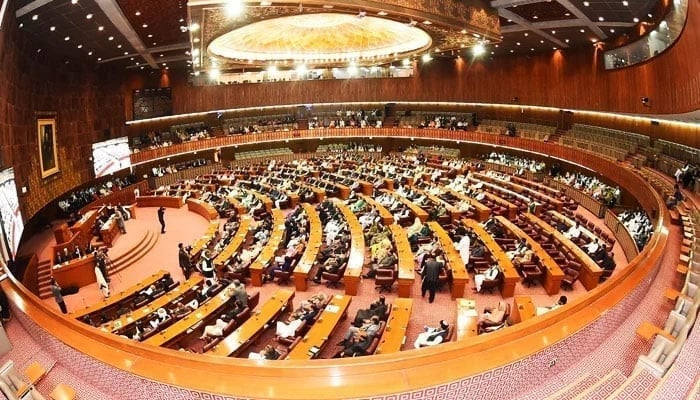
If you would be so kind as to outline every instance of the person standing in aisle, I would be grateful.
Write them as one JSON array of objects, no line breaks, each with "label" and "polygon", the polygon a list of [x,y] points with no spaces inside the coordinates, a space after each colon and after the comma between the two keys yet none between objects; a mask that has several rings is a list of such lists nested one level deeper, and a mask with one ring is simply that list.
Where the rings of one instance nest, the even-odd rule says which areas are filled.
[{"label": "person standing in aisle", "polygon": [[165,233],[165,221],[164,216],[165,212],[165,208],[161,206],[158,210],[158,219],[161,226],[161,234]]},{"label": "person standing in aisle", "polygon": [[61,293],[61,288],[54,278],[52,277],[50,283],[51,281],[51,290],[55,300],[61,310],[62,314],[67,314],[67,308],[64,301],[63,297]]}]

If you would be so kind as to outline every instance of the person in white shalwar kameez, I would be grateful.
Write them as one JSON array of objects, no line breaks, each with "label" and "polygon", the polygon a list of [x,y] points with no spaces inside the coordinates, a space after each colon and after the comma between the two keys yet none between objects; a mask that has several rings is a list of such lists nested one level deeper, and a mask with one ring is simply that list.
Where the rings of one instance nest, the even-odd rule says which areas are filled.
[{"label": "person in white shalwar kameez", "polygon": [[99,267],[95,266],[94,271],[98,285],[99,289],[105,298],[108,298],[110,294],[109,287],[104,276],[103,276],[102,272]]}]

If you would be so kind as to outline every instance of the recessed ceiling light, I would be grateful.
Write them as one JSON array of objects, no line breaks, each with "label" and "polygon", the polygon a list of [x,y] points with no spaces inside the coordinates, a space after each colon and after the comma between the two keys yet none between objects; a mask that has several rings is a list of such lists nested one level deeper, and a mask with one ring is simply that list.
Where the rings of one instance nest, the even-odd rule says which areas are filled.
[{"label": "recessed ceiling light", "polygon": [[571,41],[569,39],[565,39],[565,42],[568,43]]},{"label": "recessed ceiling light", "polygon": [[115,38],[113,36],[109,36],[108,39],[110,41],[111,41]]},{"label": "recessed ceiling light", "polygon": [[598,16],[598,20],[602,22],[603,20],[604,22],[604,17],[600,16],[599,18]]},{"label": "recessed ceiling light", "polygon": [[185,21],[184,18],[180,18],[179,21],[181,23]]},{"label": "recessed ceiling light", "polygon": [[556,34],[556,30],[552,30],[551,32],[552,34]]},{"label": "recessed ceiling light", "polygon": [[120,44],[116,46],[118,47],[116,48],[122,48],[122,45]]},{"label": "recessed ceiling light", "polygon": [[158,44],[155,42],[153,42],[154,47],[156,45]]},{"label": "recessed ceiling light", "polygon": [[20,29],[21,28],[23,27],[23,23],[21,23],[18,25]]},{"label": "recessed ceiling light", "polygon": [[39,18],[37,14],[35,14],[32,16],[32,20],[36,21]]},{"label": "recessed ceiling light", "polygon": [[99,56],[97,60],[100,61],[103,59],[100,57]]},{"label": "recessed ceiling light", "polygon": [[164,55],[165,54],[160,54],[159,57],[163,57]]},{"label": "recessed ceiling light", "polygon": [[515,50],[510,50],[510,53],[513,53],[514,51]]},{"label": "recessed ceiling light", "polygon": [[623,0],[622,3],[623,6],[628,6],[629,4],[630,3],[626,0]]},{"label": "recessed ceiling light", "polygon": [[65,41],[69,41],[70,40],[70,36],[66,36],[64,39]]},{"label": "recessed ceiling light", "polygon": [[535,51],[535,49],[533,48],[530,49],[531,51]]},{"label": "recessed ceiling light", "polygon": [[200,27],[198,23],[195,22],[190,25],[190,31],[193,32],[197,31],[199,28]]},{"label": "recessed ceiling light", "polygon": [[539,18],[536,14],[535,16],[534,14],[533,19],[538,19]]},{"label": "recessed ceiling light", "polygon": [[510,19],[509,19],[506,21],[510,23],[513,21]]},{"label": "recessed ceiling light", "polygon": [[135,13],[136,16],[140,16],[141,15],[140,11],[137,10]]},{"label": "recessed ceiling light", "polygon": [[526,32],[524,34],[525,37],[529,36],[529,34],[530,33]]},{"label": "recessed ceiling light", "polygon": [[322,6],[324,7],[322,8],[327,9],[333,9],[334,7],[333,5],[327,4]]},{"label": "recessed ceiling light", "polygon": [[597,43],[598,41],[598,39],[596,38],[592,38],[591,41],[593,43]]},{"label": "recessed ceiling light", "polygon": [[611,28],[610,31],[611,33],[615,33],[615,29]]},{"label": "recessed ceiling light", "polygon": [[557,50],[557,47],[553,47],[553,50]]},{"label": "recessed ceiling light", "polygon": [[580,32],[583,33],[585,32],[585,29],[580,29]]},{"label": "recessed ceiling light", "polygon": [[134,57],[131,57],[130,60],[133,61],[134,59]]},{"label": "recessed ceiling light", "polygon": [[87,14],[86,16],[86,20],[87,18],[88,20],[93,18],[93,14],[89,13],[91,14]]},{"label": "recessed ceiling light", "polygon": [[432,23],[431,21],[427,20],[426,20],[422,22],[424,23],[423,24],[427,25],[431,25]]},{"label": "recessed ceiling light", "polygon": [[50,31],[55,31],[56,29],[56,27],[55,26],[51,26],[50,29]]},{"label": "recessed ceiling light", "polygon": [[139,68],[142,70],[145,68],[142,66]]},{"label": "recessed ceiling light", "polygon": [[163,66],[166,66],[168,64],[166,63],[162,63]]},{"label": "recessed ceiling light", "polygon": [[587,7],[591,4],[587,1],[584,1],[583,4],[586,8]]},{"label": "recessed ceiling light", "polygon": [[378,15],[383,16],[389,15],[388,14],[388,13],[384,11],[380,11],[379,10]]},{"label": "recessed ceiling light", "polygon": [[633,17],[633,22],[636,23],[640,22],[639,21],[639,18],[635,17],[634,19]]},{"label": "recessed ceiling light", "polygon": [[88,54],[90,56],[94,53],[91,51],[89,51]]},{"label": "recessed ceiling light", "polygon": [[143,29],[144,28],[147,28],[149,26],[146,24],[142,24]]},{"label": "recessed ceiling light", "polygon": [[76,47],[79,49],[80,49],[84,46],[81,44],[80,44]]},{"label": "recessed ceiling light", "polygon": [[499,44],[496,44],[495,47],[498,48],[499,46]]},{"label": "recessed ceiling light", "polygon": [[124,55],[128,55],[130,53],[126,51],[125,50]]},{"label": "recessed ceiling light", "polygon": [[102,26],[98,26],[98,31],[103,31],[104,29],[104,27]]},{"label": "recessed ceiling light", "polygon": [[39,53],[43,50],[40,48],[39,48],[37,49],[37,53]]},{"label": "recessed ceiling light", "polygon": [[516,45],[519,46],[520,46],[521,43],[520,42],[516,42]]},{"label": "recessed ceiling light", "polygon": [[148,38],[152,38],[154,36],[152,34],[148,34]]},{"label": "recessed ceiling light", "polygon": [[74,5],[78,3],[78,0],[71,0],[71,3],[74,4]]},{"label": "recessed ceiling light", "polygon": [[568,17],[568,16],[572,15],[568,12],[567,11],[564,15]]},{"label": "recessed ceiling light", "polygon": [[193,41],[195,43],[199,43],[200,39],[198,38],[194,38]]},{"label": "recessed ceiling light", "polygon": [[165,69],[168,70],[170,68],[166,66]]},{"label": "recessed ceiling light", "polygon": [[540,40],[540,43],[543,44],[544,42],[544,40]]},{"label": "recessed ceiling light", "polygon": [[489,54],[493,55],[496,53],[493,51]]}]

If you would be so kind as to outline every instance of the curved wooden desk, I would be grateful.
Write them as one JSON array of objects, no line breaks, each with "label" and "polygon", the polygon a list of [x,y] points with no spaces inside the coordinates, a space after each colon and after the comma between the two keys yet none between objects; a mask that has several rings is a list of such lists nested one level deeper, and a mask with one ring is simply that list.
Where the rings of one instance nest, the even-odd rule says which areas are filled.
[{"label": "curved wooden desk", "polygon": [[96,264],[94,255],[91,254],[79,259],[75,259],[59,265],[55,265],[51,267],[51,273],[61,287],[65,288],[70,287],[83,287],[97,282],[94,270]]},{"label": "curved wooden desk", "polygon": [[452,273],[452,299],[463,297],[466,285],[469,280],[469,275],[459,253],[456,249],[453,242],[446,231],[435,221],[427,223],[433,233],[437,238],[443,250],[447,268],[451,269]]},{"label": "curved wooden desk", "polygon": [[295,285],[296,290],[303,291],[307,291],[308,275],[315,262],[319,250],[322,244],[323,232],[323,227],[317,211],[314,207],[307,203],[302,203],[302,206],[305,211],[309,221],[309,238],[305,250],[293,272]]},{"label": "curved wooden desk", "polygon": [[341,212],[349,226],[351,238],[351,246],[346,269],[343,278],[346,295],[356,295],[358,290],[360,277],[364,266],[365,250],[364,233],[360,224],[357,218],[346,204],[337,198],[333,198],[334,203]]},{"label": "curved wooden desk", "polygon": [[396,248],[398,260],[398,293],[399,297],[407,298],[411,296],[412,287],[415,280],[415,265],[414,258],[406,232],[402,227],[396,224],[388,225],[392,236],[392,240]]},{"label": "curved wooden desk", "polygon": [[471,219],[463,219],[463,224],[472,230],[480,239],[488,249],[492,257],[502,270],[504,277],[500,287],[501,294],[504,298],[513,296],[515,292],[515,286],[520,281],[520,277],[513,264],[501,247],[495,241],[491,235],[485,230],[481,224]]},{"label": "curved wooden desk", "polygon": [[[411,138],[417,136],[447,141],[478,142],[524,149],[571,161],[595,170],[630,192],[650,214],[657,213],[659,217],[654,226],[654,236],[640,254],[625,268],[581,298],[571,302],[566,306],[500,331],[476,337],[469,341],[447,343],[433,348],[355,359],[333,360],[266,362],[188,354],[145,345],[105,333],[61,315],[34,296],[11,275],[0,283],[20,320],[26,316],[43,329],[46,335],[53,335],[61,341],[87,355],[86,368],[111,368],[144,377],[155,382],[207,393],[227,394],[260,399],[327,400],[404,393],[458,381],[530,357],[537,357],[550,346],[586,337],[586,327],[603,318],[607,324],[619,324],[629,314],[609,311],[620,308],[622,300],[632,296],[634,302],[642,298],[651,278],[657,270],[667,244],[670,219],[662,199],[648,183],[631,171],[603,158],[551,143],[472,132],[447,132],[434,130],[389,129],[323,130],[272,133],[221,138],[144,151],[137,154],[136,163],[184,152],[258,141],[270,141],[302,138],[384,136]],[[502,368],[499,380],[504,383],[514,378],[510,368]],[[426,374],[426,369],[439,368],[441,374]],[[540,368],[538,363],[522,363],[524,368],[531,364]],[[529,369],[534,375],[542,371]],[[61,361],[71,363],[70,358]]]},{"label": "curved wooden desk", "polygon": [[188,210],[196,213],[200,215],[204,218],[210,220],[218,220],[219,216],[217,211],[212,205],[207,202],[202,200],[189,198],[187,201],[187,206]]},{"label": "curved wooden desk", "polygon": [[258,256],[249,268],[250,272],[251,282],[253,286],[262,286],[262,275],[264,270],[274,258],[275,253],[279,247],[285,235],[285,217],[281,210],[277,209],[272,209],[272,231],[270,232],[270,236],[267,242],[260,252]]}]

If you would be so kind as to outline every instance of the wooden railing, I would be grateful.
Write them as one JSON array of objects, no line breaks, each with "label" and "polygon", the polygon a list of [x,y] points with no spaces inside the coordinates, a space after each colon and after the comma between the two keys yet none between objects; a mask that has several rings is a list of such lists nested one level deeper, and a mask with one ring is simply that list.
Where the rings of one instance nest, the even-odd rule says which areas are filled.
[{"label": "wooden railing", "polygon": [[[27,316],[43,329],[68,345],[106,364],[99,367],[120,369],[164,384],[211,393],[235,393],[239,397],[301,399],[335,399],[407,392],[455,381],[540,354],[549,347],[573,336],[571,340],[585,342],[590,339],[587,327],[602,318],[606,319],[605,325],[622,323],[630,312],[608,312],[629,296],[636,302],[643,296],[660,263],[667,244],[670,220],[662,199],[643,179],[627,169],[596,156],[553,144],[518,138],[508,138],[469,132],[421,131],[396,129],[334,130],[333,135],[378,136],[379,131],[387,136],[410,137],[418,134],[438,140],[480,141],[547,154],[592,168],[630,192],[650,215],[655,215],[655,233],[649,243],[638,256],[606,282],[566,306],[545,315],[487,335],[481,335],[466,341],[447,343],[427,349],[343,360],[318,360],[313,362],[287,361],[280,363],[263,363],[254,360],[226,358],[192,354],[148,346],[106,333],[64,317],[33,295],[12,276],[0,283],[15,309]],[[277,136],[282,140],[300,137],[300,132],[245,136],[266,136],[268,141]],[[438,366],[442,373],[426,375],[425,371]],[[556,368],[571,364],[571,360],[561,359]],[[500,374],[509,379],[514,372],[503,369]],[[320,131],[308,131],[316,135]],[[530,363],[521,365],[527,369]]]},{"label": "wooden railing", "polygon": [[112,192],[112,193],[97,199],[80,209],[80,214],[83,215],[89,210],[104,205],[116,205],[118,204],[127,205],[135,203],[135,196],[134,191],[137,187],[143,195],[148,186],[146,181],[142,181],[137,183]]},{"label": "wooden railing", "polygon": [[634,239],[628,230],[624,225],[611,210],[606,210],[604,220],[606,226],[612,231],[626,256],[628,260],[631,260],[639,254],[639,250]]},{"label": "wooden railing", "polygon": [[[223,166],[220,164],[209,164],[202,166],[185,169],[172,174],[168,174],[161,177],[156,177],[151,180],[152,184],[151,189],[154,189],[163,186],[174,184],[182,180],[189,179],[193,179],[199,176],[209,174],[213,170],[219,169]],[[144,194],[143,190],[141,194]]]},{"label": "wooden railing", "polygon": [[606,208],[604,204],[586,193],[549,177],[544,177],[544,183],[549,186],[557,189],[564,193],[564,194],[595,215],[600,218],[604,216]]}]

